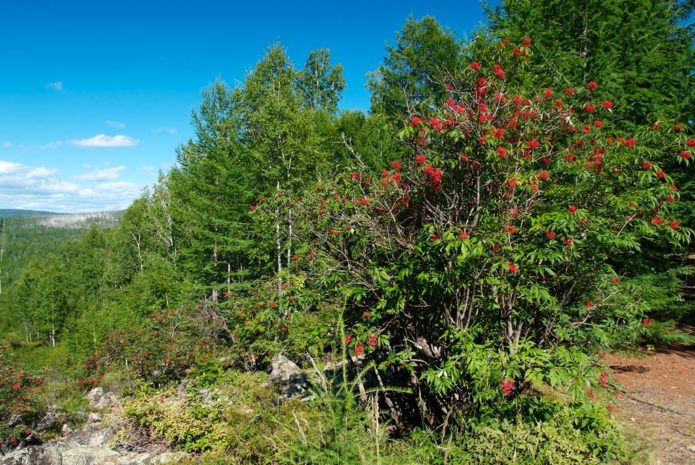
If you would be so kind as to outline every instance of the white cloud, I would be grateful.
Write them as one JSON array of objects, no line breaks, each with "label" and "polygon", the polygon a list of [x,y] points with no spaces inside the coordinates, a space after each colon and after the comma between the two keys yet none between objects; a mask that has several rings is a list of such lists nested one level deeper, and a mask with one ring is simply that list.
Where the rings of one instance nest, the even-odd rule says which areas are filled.
[{"label": "white cloud", "polygon": [[23,195],[36,194],[52,194],[70,192],[74,192],[79,189],[75,184],[63,181],[55,177],[57,170],[44,167],[34,167],[17,163],[5,161],[0,161],[0,194],[4,194],[8,195],[12,193]]},{"label": "white cloud", "polygon": [[17,172],[22,166],[21,164],[5,161],[0,160],[0,176]]},{"label": "white cloud", "polygon": [[176,128],[159,127],[152,130],[152,132],[156,134],[167,133],[173,135],[177,134],[177,132]]},{"label": "white cloud", "polygon": [[125,168],[125,166],[115,166],[117,167],[104,168],[104,169],[88,172],[80,176],[79,175],[79,179],[90,181],[113,180],[118,179]]},{"label": "white cloud", "polygon": [[13,163],[10,161],[6,161],[0,160],[0,176],[2,176],[13,173],[19,170],[19,169],[23,166],[18,163]]},{"label": "white cloud", "polygon": [[52,82],[47,84],[47,88],[57,91],[62,91],[64,88],[64,86],[62,81],[55,81],[57,82]]},{"label": "white cloud", "polygon": [[78,193],[81,197],[86,197],[92,200],[102,200],[125,199],[130,200],[124,205],[126,205],[135,198],[142,192],[142,186],[130,182],[126,182],[115,182],[98,184],[95,187],[80,189]]},{"label": "white cloud", "polygon": [[106,125],[119,129],[126,129],[126,124],[118,121],[111,120],[107,120],[105,123]]},{"label": "white cloud", "polygon": [[12,142],[10,141],[3,141],[2,143],[2,147],[4,148],[8,148],[12,146]]},{"label": "white cloud", "polygon": [[29,170],[26,174],[27,178],[34,179],[49,178],[56,175],[58,171],[55,169],[51,169],[43,167],[36,167],[38,168],[33,168]]},{"label": "white cloud", "polygon": [[[87,212],[122,209],[127,207],[132,201],[140,195],[144,186],[124,181],[104,182],[89,186],[81,185],[82,180],[71,182],[60,179],[58,170],[42,166],[31,166],[11,161],[0,160],[0,208],[11,208],[34,209],[59,212]],[[102,170],[114,169],[117,174],[122,171],[121,167],[109,167]],[[97,180],[111,180],[116,178],[106,176]]]},{"label": "white cloud", "polygon": [[71,141],[72,144],[80,147],[95,148],[116,148],[131,147],[137,145],[139,141],[128,136],[122,135],[109,136],[104,134],[99,134],[91,138]]},{"label": "white cloud", "polygon": [[118,191],[132,188],[134,184],[127,182],[113,182],[111,183],[106,183],[100,184],[95,188],[99,191],[105,192],[112,191]]}]

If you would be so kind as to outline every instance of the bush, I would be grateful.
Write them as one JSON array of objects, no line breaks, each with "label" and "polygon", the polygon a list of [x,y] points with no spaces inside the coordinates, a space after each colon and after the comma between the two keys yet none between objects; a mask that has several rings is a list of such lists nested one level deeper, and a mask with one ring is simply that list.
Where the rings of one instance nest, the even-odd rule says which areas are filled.
[{"label": "bush", "polygon": [[322,354],[333,348],[332,328],[335,323],[335,308],[328,302],[322,302],[322,297],[319,292],[306,286],[306,276],[300,269],[297,262],[297,272],[283,277],[282,292],[278,295],[277,280],[272,278],[258,283],[254,290],[241,296],[237,294],[231,296],[220,305],[227,316],[227,324],[232,335],[229,353],[235,363],[250,369],[264,369],[278,352],[282,352],[291,359],[300,360],[308,353]]},{"label": "bush", "polygon": [[105,373],[125,367],[131,370],[140,378],[159,386],[169,382],[182,379],[190,368],[198,363],[204,364],[209,361],[226,331],[217,312],[203,303],[194,307],[184,306],[180,308],[153,313],[149,318],[145,327],[120,331],[109,335],[102,346],[84,364],[85,376],[83,381],[86,385],[93,386],[99,383]]},{"label": "bush", "polygon": [[274,393],[266,387],[266,375],[208,368],[193,372],[185,389],[168,388],[155,390],[145,387],[125,403],[125,412],[147,428],[153,436],[165,438],[170,444],[187,451],[202,453],[202,463],[221,465],[236,463],[328,465],[332,464],[433,465],[451,465],[500,463],[541,465],[600,464],[618,463],[625,458],[625,449],[616,428],[607,417],[605,408],[586,404],[567,404],[534,394],[517,397],[515,408],[497,412],[496,418],[472,419],[467,430],[441,435],[430,429],[416,429],[409,438],[398,439],[389,436],[394,429],[379,410],[378,398],[370,393],[366,404],[357,404],[353,396],[342,389],[318,387],[311,402],[287,402],[278,406]]},{"label": "bush", "polygon": [[456,448],[461,452],[451,454],[460,457],[460,462],[450,462],[465,464],[481,464],[498,463],[526,465],[539,465],[600,464],[621,463],[626,453],[619,431],[607,418],[604,408],[583,404],[577,405],[548,405],[553,412],[552,417],[536,422],[520,417],[511,420],[506,419],[476,426],[461,446]]},{"label": "bush", "polygon": [[32,433],[29,426],[39,412],[34,390],[42,383],[42,379],[31,375],[11,361],[4,348],[0,347],[0,448],[3,449],[16,447],[21,441]]},{"label": "bush", "polygon": [[[638,257],[643,247],[675,248],[687,242],[693,233],[674,218],[680,189],[661,167],[673,160],[687,165],[693,154],[686,135],[652,127],[631,138],[609,133],[612,102],[595,81],[564,90],[528,89],[526,69],[530,46],[480,39],[472,46],[478,60],[467,69],[441,83],[450,95],[446,102],[431,102],[432,115],[414,115],[400,135],[413,152],[409,160],[392,162],[378,180],[361,171],[321,184],[295,205],[295,214],[306,254],[298,255],[298,269],[307,274],[306,287],[323,292],[323,301],[344,302],[350,349],[358,358],[369,353],[397,386],[410,387],[418,396],[403,396],[399,406],[404,417],[410,416],[410,424],[448,425],[461,413],[474,415],[487,405],[508,402],[537,382],[568,386],[576,396],[598,381],[598,372],[585,352],[609,345],[628,331],[639,332],[645,313],[640,304],[623,305],[631,294],[620,276],[629,273],[628,257]],[[279,195],[260,204],[253,215],[266,223],[288,197]],[[333,345],[341,338],[332,330]]]},{"label": "bush", "polygon": [[619,431],[608,417],[606,408],[602,404],[568,403],[560,395],[557,399],[531,391],[498,408],[490,407],[480,416],[466,418],[467,428],[446,433],[446,429],[417,429],[405,439],[396,439],[390,436],[394,431],[390,422],[384,420],[384,413],[379,411],[377,391],[366,394],[368,401],[357,406],[350,385],[355,386],[358,378],[335,391],[331,388],[317,389],[312,406],[319,415],[308,418],[301,414],[295,415],[293,425],[284,425],[289,433],[283,436],[295,438],[293,442],[281,445],[278,451],[279,462],[290,464],[402,464],[463,465],[500,463],[525,465],[620,464],[628,455]]}]

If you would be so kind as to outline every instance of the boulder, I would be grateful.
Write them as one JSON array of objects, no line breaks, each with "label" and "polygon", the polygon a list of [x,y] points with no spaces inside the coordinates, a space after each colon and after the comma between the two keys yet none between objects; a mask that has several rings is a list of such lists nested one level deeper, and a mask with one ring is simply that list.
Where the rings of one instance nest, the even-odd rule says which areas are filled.
[{"label": "boulder", "polygon": [[33,429],[37,432],[44,432],[59,429],[60,425],[56,407],[54,406],[49,406],[45,415],[39,421]]},{"label": "boulder", "polygon": [[306,375],[297,365],[282,354],[278,354],[273,359],[271,364],[272,370],[269,377],[269,381],[281,390],[284,397],[304,396],[308,388],[308,380]]},{"label": "boulder", "polygon": [[15,450],[0,458],[0,464],[5,465],[63,465],[61,451],[56,447],[44,445],[42,446],[33,446],[22,449]]}]

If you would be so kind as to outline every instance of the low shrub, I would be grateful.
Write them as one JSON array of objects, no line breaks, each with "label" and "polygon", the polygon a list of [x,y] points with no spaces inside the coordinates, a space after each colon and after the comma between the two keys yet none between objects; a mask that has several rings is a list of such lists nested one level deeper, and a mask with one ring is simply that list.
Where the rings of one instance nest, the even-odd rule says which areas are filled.
[{"label": "low shrub", "polygon": [[148,428],[152,435],[166,439],[171,445],[190,452],[202,453],[206,463],[224,464],[229,463],[249,463],[272,464],[277,454],[279,445],[290,440],[281,424],[292,422],[295,415],[317,419],[321,412],[312,412],[304,403],[292,401],[277,406],[274,392],[268,387],[266,374],[241,372],[231,370],[220,373],[208,367],[202,370],[192,372],[184,390],[172,387],[156,390],[144,386],[131,398],[125,401],[125,412],[142,426]]},{"label": "low shrub", "polygon": [[40,413],[39,405],[35,395],[35,389],[42,384],[43,380],[28,373],[11,360],[4,348],[0,347],[0,449],[12,448],[17,446],[21,441],[32,433],[29,426]]},{"label": "low shrub", "polygon": [[542,421],[530,421],[520,416],[516,418],[490,422],[476,426],[460,445],[454,447],[450,456],[459,458],[448,463],[452,465],[465,465],[498,463],[526,465],[577,465],[622,463],[626,455],[626,450],[617,427],[607,418],[605,408],[586,404],[576,405],[549,405],[554,415]]},{"label": "low shrub", "polygon": [[[364,406],[341,410],[341,399],[332,396],[321,403],[322,422],[310,421],[298,415],[294,420],[294,441],[279,448],[278,461],[284,464],[325,465],[336,464],[388,464],[473,465],[506,464],[531,465],[592,465],[625,463],[628,456],[626,446],[617,427],[609,418],[604,406],[585,403],[569,404],[530,394],[517,409],[515,416],[508,416],[514,412],[500,411],[484,419],[469,418],[469,426],[465,431],[459,430],[443,435],[432,429],[417,429],[405,439],[389,438],[390,426],[377,411],[376,399],[365,410]],[[327,400],[334,406],[325,406]]]},{"label": "low shrub", "polygon": [[103,344],[84,364],[84,373],[83,382],[87,387],[99,384],[106,373],[124,368],[129,369],[140,378],[156,385],[164,385],[172,381],[181,380],[193,365],[207,363],[216,351],[218,343],[222,340],[221,334],[227,332],[214,308],[202,304],[195,306],[184,306],[180,308],[153,313],[149,318],[146,327],[116,332],[107,337]]},{"label": "low shrub", "polygon": [[298,271],[291,275],[283,276],[282,292],[278,294],[276,279],[269,278],[261,282],[251,291],[243,295],[236,294],[221,304],[228,318],[227,323],[231,332],[232,343],[229,349],[229,354],[237,365],[249,368],[266,368],[277,353],[282,352],[291,359],[300,360],[307,353],[322,354],[330,349],[333,341],[332,330],[335,323],[335,311],[333,306],[327,303],[317,291],[306,286],[306,277],[300,270],[301,263],[295,263]]}]

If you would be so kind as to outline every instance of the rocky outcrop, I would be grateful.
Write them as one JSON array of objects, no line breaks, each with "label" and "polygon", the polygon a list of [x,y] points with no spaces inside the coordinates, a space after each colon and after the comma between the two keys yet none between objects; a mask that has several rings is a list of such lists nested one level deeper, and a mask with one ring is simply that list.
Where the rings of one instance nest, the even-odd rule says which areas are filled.
[{"label": "rocky outcrop", "polygon": [[0,463],[10,465],[151,465],[173,465],[181,463],[189,454],[177,452],[152,453],[148,452],[136,453],[121,453],[115,450],[84,447],[66,446],[51,444],[46,444],[41,446],[33,446],[15,451],[3,457]]},{"label": "rocky outcrop", "polygon": [[[188,453],[168,451],[163,444],[146,443],[140,446],[125,444],[118,439],[119,434],[124,432],[130,427],[123,419],[118,400],[113,393],[105,392],[100,388],[96,388],[88,393],[87,398],[92,408],[99,409],[86,415],[86,425],[74,431],[67,425],[63,425],[64,436],[41,444],[22,447],[0,457],[0,465],[172,465],[181,463],[185,458],[192,458]],[[49,411],[41,423],[46,427],[56,429],[56,412]]]}]

